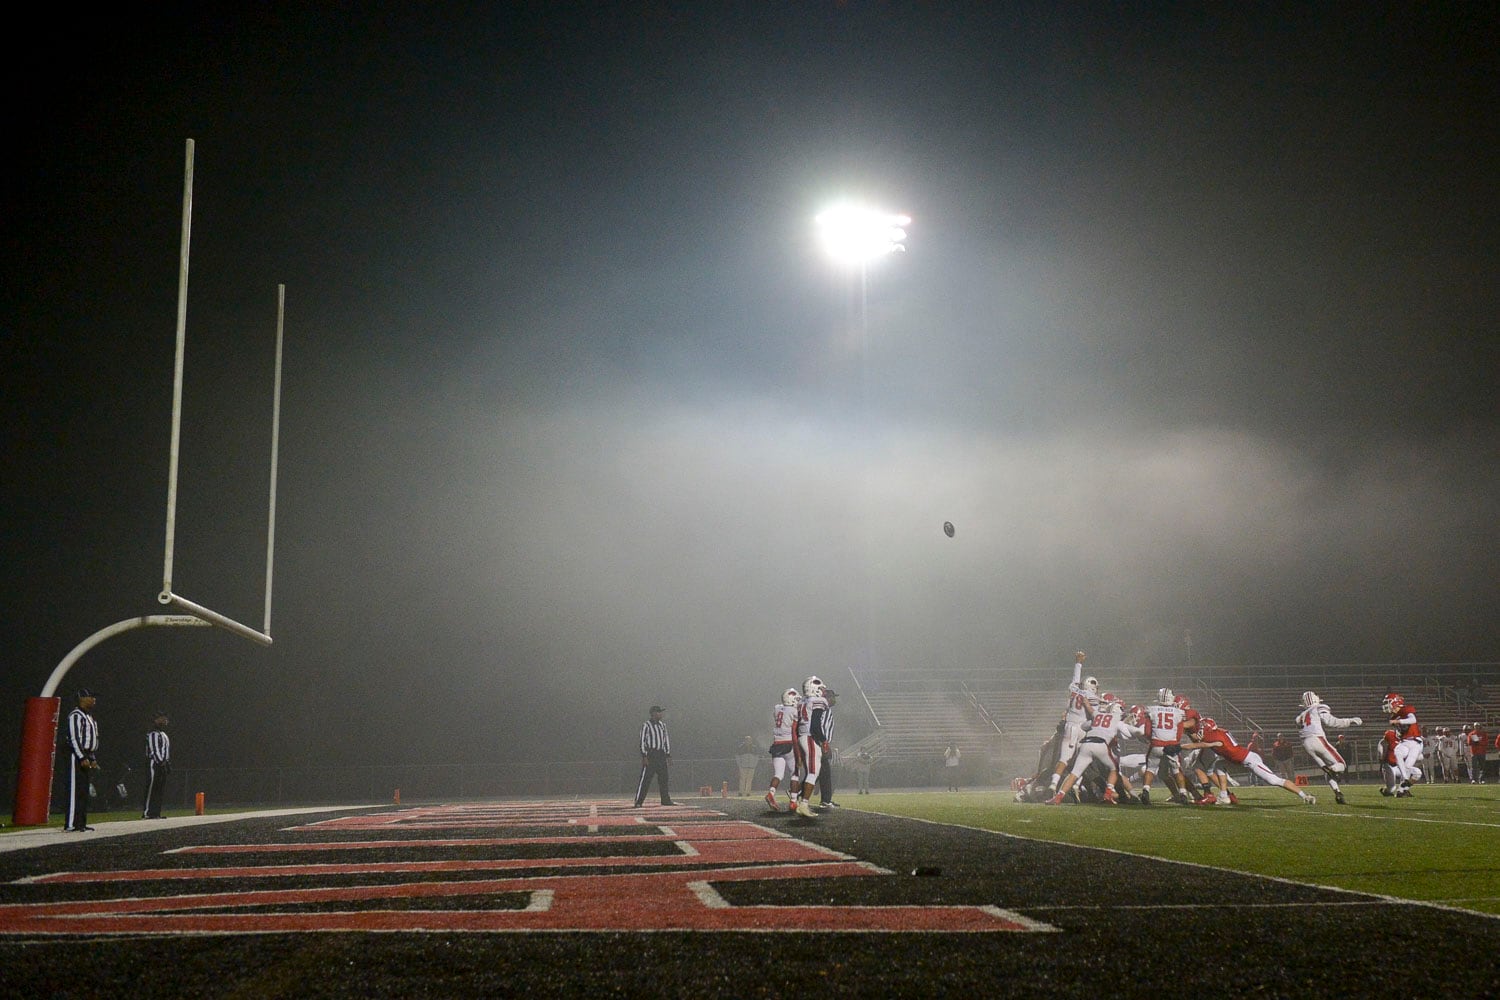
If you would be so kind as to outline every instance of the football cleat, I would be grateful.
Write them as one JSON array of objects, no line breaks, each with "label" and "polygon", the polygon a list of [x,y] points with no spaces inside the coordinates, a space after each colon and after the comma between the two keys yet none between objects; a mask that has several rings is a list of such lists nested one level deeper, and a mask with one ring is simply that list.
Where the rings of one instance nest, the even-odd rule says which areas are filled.
[{"label": "football cleat", "polygon": [[816,815],[805,799],[799,801],[795,810],[798,815],[807,818],[816,818]]},{"label": "football cleat", "polygon": [[1146,787],[1141,790],[1139,797],[1139,801],[1141,805],[1148,806],[1151,804],[1150,799],[1150,791],[1149,787]]},{"label": "football cleat", "polygon": [[[1218,800],[1216,795],[1210,793],[1204,795],[1196,801],[1198,805],[1214,805]],[[1227,798],[1225,798],[1222,804],[1228,804]]]},{"label": "football cleat", "polygon": [[1104,801],[1108,804],[1118,804],[1119,798],[1113,787],[1106,787],[1104,793]]},{"label": "football cleat", "polygon": [[1335,791],[1335,800],[1337,804],[1344,805],[1346,804],[1346,800],[1342,791]]},{"label": "football cleat", "polygon": [[1380,794],[1385,797],[1393,797],[1396,793],[1391,788],[1383,787],[1380,790]]},{"label": "football cleat", "polygon": [[1312,805],[1316,805],[1317,801],[1316,797],[1312,795],[1304,795],[1302,800],[1304,804],[1311,806]]},{"label": "football cleat", "polygon": [[765,799],[772,811],[780,811],[780,807],[778,803],[774,792],[768,792],[765,797]]},{"label": "football cleat", "polygon": [[1064,794],[1059,793],[1046,800],[1045,804],[1054,806],[1061,805],[1064,800]]},{"label": "football cleat", "polygon": [[1229,792],[1228,797],[1229,803],[1233,805],[1238,805],[1239,801],[1237,797],[1233,792]]}]

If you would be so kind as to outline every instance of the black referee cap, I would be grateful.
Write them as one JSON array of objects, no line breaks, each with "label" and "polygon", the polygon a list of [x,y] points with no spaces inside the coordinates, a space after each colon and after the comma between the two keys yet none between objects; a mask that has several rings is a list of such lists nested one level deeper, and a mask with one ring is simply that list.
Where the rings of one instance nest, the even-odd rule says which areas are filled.
[{"label": "black referee cap", "polygon": [[85,688],[79,688],[76,692],[76,698],[80,700],[91,697],[95,697],[94,693],[92,690]]}]

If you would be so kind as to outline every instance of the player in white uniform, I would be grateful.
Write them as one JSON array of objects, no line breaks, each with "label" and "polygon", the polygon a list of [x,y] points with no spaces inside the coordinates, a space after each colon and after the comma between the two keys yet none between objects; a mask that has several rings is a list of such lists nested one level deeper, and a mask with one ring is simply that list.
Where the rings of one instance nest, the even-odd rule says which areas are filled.
[{"label": "player in white uniform", "polygon": [[[1059,792],[1048,800],[1048,804],[1057,805],[1062,803],[1064,798],[1091,765],[1097,763],[1108,771],[1104,793],[1104,802],[1115,805],[1119,800],[1115,788],[1116,781],[1120,779],[1118,755],[1118,743],[1122,736],[1142,736],[1145,728],[1124,720],[1124,705],[1117,700],[1104,703],[1094,715],[1091,725],[1081,740],[1071,771],[1062,782]],[[1125,787],[1127,798],[1131,795],[1128,780]]]},{"label": "player in white uniform", "polygon": [[801,781],[801,796],[795,808],[797,814],[806,818],[817,817],[810,804],[812,796],[816,791],[824,754],[828,751],[828,740],[824,730],[824,721],[829,709],[823,682],[816,676],[809,676],[803,684],[803,699],[798,709],[795,744],[798,761],[798,775]]},{"label": "player in white uniform", "polygon": [[1149,740],[1140,803],[1149,806],[1151,785],[1164,763],[1167,770],[1167,788],[1173,795],[1174,801],[1191,804],[1187,791],[1180,758],[1184,711],[1176,703],[1173,691],[1169,687],[1158,690],[1157,703],[1146,708]]},{"label": "player in white uniform", "polygon": [[1362,725],[1362,717],[1340,718],[1335,716],[1314,691],[1304,691],[1301,697],[1303,709],[1296,717],[1303,749],[1322,770],[1338,804],[1346,804],[1337,777],[1346,772],[1346,763],[1342,756],[1326,737],[1325,727],[1339,729]]},{"label": "player in white uniform", "polygon": [[794,749],[796,720],[801,697],[796,688],[788,688],[783,694],[781,702],[773,707],[773,737],[769,752],[772,759],[772,777],[769,789],[765,797],[771,809],[779,811],[776,794],[784,776],[790,774],[793,780],[789,785],[791,802],[789,808],[795,810],[797,801],[796,759]]},{"label": "player in white uniform", "polygon": [[1075,663],[1072,680],[1069,686],[1069,700],[1063,723],[1059,753],[1059,757],[1050,780],[1050,790],[1055,793],[1084,736],[1085,727],[1098,708],[1100,685],[1094,676],[1083,677],[1082,672],[1086,654],[1080,650],[1075,655]]}]

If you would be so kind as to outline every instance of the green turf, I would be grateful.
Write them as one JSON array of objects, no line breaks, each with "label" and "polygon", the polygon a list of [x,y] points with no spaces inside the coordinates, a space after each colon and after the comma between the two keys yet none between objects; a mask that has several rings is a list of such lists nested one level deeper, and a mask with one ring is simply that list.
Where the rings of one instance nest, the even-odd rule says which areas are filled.
[{"label": "green turf", "polygon": [[1087,805],[1051,806],[1015,803],[1010,791],[879,793],[843,799],[847,807],[992,830],[1019,836],[1203,864],[1308,883],[1436,903],[1500,915],[1500,855],[1493,848],[1500,831],[1500,786],[1438,785],[1417,787],[1411,799],[1384,799],[1375,785],[1344,786],[1348,805],[1337,806],[1325,784],[1309,786],[1319,803],[1309,807],[1284,790],[1266,787],[1235,789],[1241,804],[1229,808],[1155,803],[1151,807]]}]

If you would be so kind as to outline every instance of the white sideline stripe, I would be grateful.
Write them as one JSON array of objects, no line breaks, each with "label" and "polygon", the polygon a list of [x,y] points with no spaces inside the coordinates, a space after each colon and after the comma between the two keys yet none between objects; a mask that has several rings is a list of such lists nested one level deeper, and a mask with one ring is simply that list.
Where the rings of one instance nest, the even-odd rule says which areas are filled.
[{"label": "white sideline stripe", "polygon": [[1365,907],[1386,906],[1407,901],[1381,897],[1367,899],[1342,901],[1313,901],[1262,903],[1251,902],[1239,903],[1123,904],[1054,904],[1026,905],[1026,910],[1059,911],[1098,911],[1131,910],[1153,911],[1206,909],[1210,910],[1285,909],[1336,907]]},{"label": "white sideline stripe", "polygon": [[1358,814],[1333,812],[1316,814],[1338,819],[1359,820],[1382,822],[1392,822],[1425,823],[1439,825],[1472,826],[1486,828],[1500,828],[1500,822],[1480,822],[1440,819],[1411,816],[1362,815]]},{"label": "white sideline stripe", "polygon": [[[1018,924],[1026,930],[1037,932],[1060,932],[1058,928],[1022,914],[990,904],[971,905],[967,904],[887,904],[870,907],[876,909],[902,910],[907,909],[929,910],[940,909],[974,909],[1000,919]],[[689,882],[688,887],[706,908],[748,910],[762,909],[791,910],[799,909],[822,910],[829,907],[821,905],[807,905],[753,904],[733,906],[707,881]]]},{"label": "white sideline stripe", "polygon": [[[1334,892],[1397,904],[1423,907],[1471,916],[1500,920],[1500,915],[1453,906],[1434,901],[1411,899],[1326,885],[1219,866],[1135,853],[1114,848],[1087,846],[1039,837],[1029,837],[962,824],[948,823],[873,810],[862,810],[871,814],[949,828],[960,829],[1017,840],[1045,843],[1087,851],[1095,851],[1212,871],[1226,872],[1301,887],[1312,887]],[[1296,810],[1292,815],[1306,815],[1304,811]]]}]

